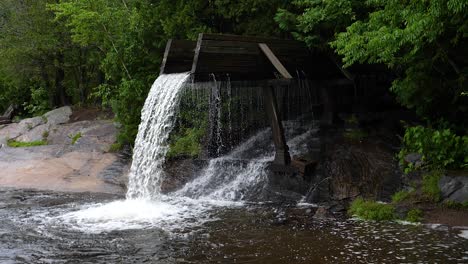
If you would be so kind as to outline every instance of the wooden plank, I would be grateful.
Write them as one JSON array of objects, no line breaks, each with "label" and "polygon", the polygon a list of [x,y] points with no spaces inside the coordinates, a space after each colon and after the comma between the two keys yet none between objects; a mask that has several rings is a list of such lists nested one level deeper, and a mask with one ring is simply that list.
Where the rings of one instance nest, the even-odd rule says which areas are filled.
[{"label": "wooden plank", "polygon": [[194,55],[194,50],[197,44],[193,41],[183,40],[174,40],[170,39],[167,44],[161,68],[160,74],[168,73],[185,72],[191,70],[192,63]]},{"label": "wooden plank", "polygon": [[258,44],[263,53],[264,53],[273,65],[283,77],[283,78],[287,79],[291,79],[293,78],[292,76],[268,46],[268,45],[264,43],[260,43]]},{"label": "wooden plank", "polygon": [[166,45],[166,46],[163,59],[160,70],[160,75],[164,74],[165,72],[166,66],[168,59],[168,58],[172,43],[172,39],[169,39]]}]

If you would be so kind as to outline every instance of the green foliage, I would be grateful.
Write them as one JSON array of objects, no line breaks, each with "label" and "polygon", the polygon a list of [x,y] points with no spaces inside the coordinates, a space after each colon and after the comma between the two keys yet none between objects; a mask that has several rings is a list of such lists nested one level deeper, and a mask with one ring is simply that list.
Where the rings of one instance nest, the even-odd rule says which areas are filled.
[{"label": "green foliage", "polygon": [[108,151],[108,152],[115,153],[121,151],[123,149],[123,145],[117,142],[118,143],[113,143],[110,147]]},{"label": "green foliage", "polygon": [[421,126],[414,127],[408,127],[406,130],[403,141],[403,147],[398,155],[400,162],[405,168],[405,172],[409,172],[415,168],[404,161],[405,156],[411,153],[418,153],[422,155],[422,159],[430,169],[442,169],[449,168],[453,169],[464,168],[468,166],[468,136],[458,136],[450,129],[442,129],[438,130]]},{"label": "green foliage", "polygon": [[193,158],[195,158],[199,156],[201,149],[201,141],[204,135],[206,130],[203,126],[199,128],[189,128],[184,131],[178,138],[173,139],[173,143],[170,145],[170,149],[167,154],[167,158],[173,158],[187,156]]},{"label": "green foliage", "polygon": [[392,201],[393,203],[397,203],[402,202],[408,199],[412,195],[414,191],[412,190],[410,191],[402,190],[400,191],[399,191],[393,195],[392,196]]},{"label": "green foliage", "polygon": [[443,202],[442,206],[445,208],[453,209],[458,210],[468,210],[468,201],[461,203],[455,201],[449,200],[447,200]]},{"label": "green foliage", "polygon": [[76,142],[82,137],[82,133],[80,132],[76,133],[78,134],[73,135],[69,135],[69,137],[71,140],[71,144],[74,145],[75,145]]},{"label": "green foliage", "polygon": [[390,204],[386,204],[380,203],[370,200],[365,200],[361,198],[356,198],[352,203],[348,211],[349,214],[355,216],[362,219],[369,220],[381,221],[392,220],[396,218],[394,206]]},{"label": "green foliage", "polygon": [[7,145],[10,147],[14,148],[27,147],[31,147],[47,145],[47,142],[43,140],[39,141],[25,142],[21,142],[14,140],[8,140]]},{"label": "green foliage", "polygon": [[23,103],[24,110],[28,112],[30,115],[35,116],[42,115],[47,112],[50,108],[48,99],[49,97],[47,90],[44,88],[40,87],[38,88],[31,88],[31,98],[29,103],[27,102]]},{"label": "green foliage", "polygon": [[202,149],[202,142],[206,134],[208,123],[208,107],[206,98],[198,98],[199,100],[195,102],[194,101],[191,93],[186,93],[182,95],[180,106],[180,111],[178,115],[177,123],[169,138],[170,146],[169,150],[167,154],[167,158],[189,157],[194,158],[198,157]]},{"label": "green foliage", "polygon": [[348,25],[355,21],[363,16],[363,12],[366,8],[365,1],[353,0],[328,0],[324,1],[320,0],[294,0],[291,5],[288,5],[288,9],[279,9],[275,19],[278,23],[281,29],[292,33],[295,38],[305,41],[309,46],[323,48],[327,48],[329,41],[334,40],[336,32],[344,31]]},{"label": "green foliage", "polygon": [[46,141],[49,136],[49,131],[44,131],[42,135],[43,140]]},{"label": "green foliage", "polygon": [[412,209],[407,212],[406,219],[404,220],[415,223],[417,222],[421,222],[421,221],[423,217],[423,212],[419,209]]},{"label": "green foliage", "polygon": [[439,202],[441,198],[441,192],[439,186],[439,182],[442,175],[442,171],[431,171],[431,172],[424,175],[423,174],[422,187],[422,193],[425,198],[431,201],[435,202]]},{"label": "green foliage", "polygon": [[419,114],[434,118],[445,117],[454,122],[462,122],[460,126],[466,125],[467,101],[462,95],[466,91],[468,76],[468,63],[466,34],[468,27],[468,5],[465,0],[402,1],[396,0],[374,0],[365,2],[369,10],[368,17],[354,22],[346,28],[346,31],[337,34],[337,39],[331,43],[338,53],[343,56],[343,62],[348,66],[358,63],[374,63],[385,64],[390,68],[401,73],[392,85],[392,89],[397,95],[402,104],[416,110]]}]

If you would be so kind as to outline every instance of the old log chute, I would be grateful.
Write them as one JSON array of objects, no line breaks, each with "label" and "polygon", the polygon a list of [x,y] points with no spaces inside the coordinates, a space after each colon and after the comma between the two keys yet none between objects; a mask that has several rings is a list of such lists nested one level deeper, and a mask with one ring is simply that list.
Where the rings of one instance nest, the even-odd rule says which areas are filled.
[{"label": "old log chute", "polygon": [[[337,84],[347,84],[352,83],[328,56],[316,50],[310,50],[300,41],[258,37],[215,34],[200,34],[197,41],[181,40],[168,40],[161,69],[161,74],[166,74],[182,72],[191,72],[194,82],[202,82],[211,81],[214,76],[224,76],[228,75],[230,80],[237,81],[254,80],[262,83],[266,109],[272,130],[276,151],[274,163],[280,165],[290,165],[291,159],[287,145],[274,87],[287,85],[292,79],[300,73],[309,79],[326,94],[326,87]],[[328,111],[332,111],[330,106],[323,106]]]}]

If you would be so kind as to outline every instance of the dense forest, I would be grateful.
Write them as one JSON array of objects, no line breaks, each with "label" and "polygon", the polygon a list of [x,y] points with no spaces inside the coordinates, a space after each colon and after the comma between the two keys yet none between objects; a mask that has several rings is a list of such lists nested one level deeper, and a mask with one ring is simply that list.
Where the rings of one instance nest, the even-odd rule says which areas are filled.
[{"label": "dense forest", "polygon": [[378,64],[386,66],[396,77],[390,88],[402,105],[415,111],[426,126],[409,128],[404,138],[409,152],[422,149],[430,156],[434,147],[447,148],[453,157],[436,157],[438,153],[432,154],[445,166],[464,167],[468,162],[464,147],[468,146],[468,139],[465,135],[468,121],[468,2],[464,0],[403,1],[397,0],[293,0],[182,0],[1,0],[0,5],[0,112],[11,104],[19,105],[22,116],[33,116],[62,105],[97,106],[112,109],[122,126],[119,142],[131,144],[136,136],[142,106],[151,85],[158,73],[165,45],[169,38],[196,39],[199,32],[228,33],[298,39],[310,46],[342,59],[345,68],[357,64]]}]

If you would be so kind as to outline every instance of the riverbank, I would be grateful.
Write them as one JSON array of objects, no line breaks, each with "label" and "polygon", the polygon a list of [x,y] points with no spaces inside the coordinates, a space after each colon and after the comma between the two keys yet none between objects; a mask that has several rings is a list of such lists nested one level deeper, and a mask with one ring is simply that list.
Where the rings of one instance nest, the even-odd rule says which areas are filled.
[{"label": "riverbank", "polygon": [[0,127],[0,186],[7,187],[70,192],[84,192],[124,194],[126,187],[125,179],[129,168],[129,160],[123,155],[109,152],[117,136],[118,129],[107,113],[92,109],[73,109],[69,107],[63,107],[47,113],[42,116],[21,120],[20,122]]}]

